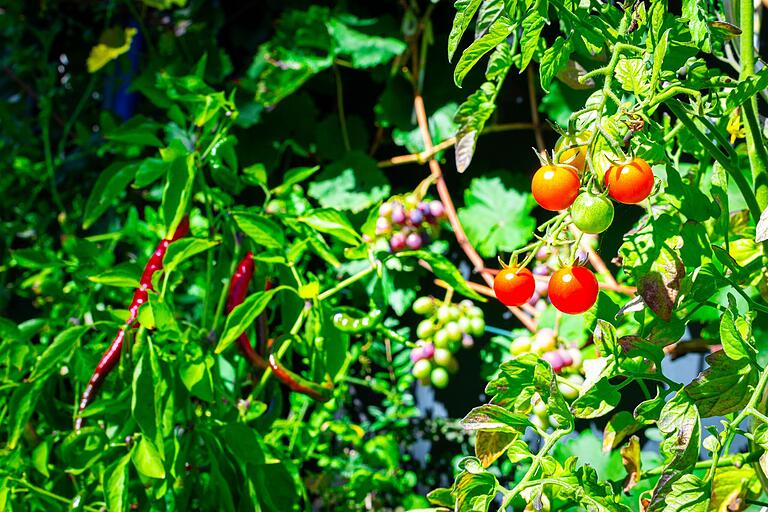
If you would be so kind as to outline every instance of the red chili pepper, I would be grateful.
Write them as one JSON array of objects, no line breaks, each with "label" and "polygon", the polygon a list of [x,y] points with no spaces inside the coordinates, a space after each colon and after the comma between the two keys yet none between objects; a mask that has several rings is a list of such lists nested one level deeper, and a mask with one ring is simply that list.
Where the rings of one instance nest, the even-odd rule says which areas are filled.
[{"label": "red chili pepper", "polygon": [[[248,287],[253,275],[254,269],[254,264],[253,253],[248,251],[245,256],[238,265],[235,272],[231,278],[226,307],[226,311],[229,315],[234,308],[242,303],[247,293]],[[238,337],[237,342],[241,350],[249,361],[258,368],[263,369],[267,368],[267,363],[254,349],[246,333],[244,332]]]},{"label": "red chili pepper", "polygon": [[293,391],[306,395],[317,401],[326,402],[332,398],[333,385],[329,382],[325,384],[321,385],[304,378],[284,367],[275,354],[275,347],[272,339],[268,340],[269,356],[269,365],[275,377]]},{"label": "red chili pepper", "polygon": [[83,421],[81,413],[87,407],[110,372],[116,365],[119,360],[120,354],[127,330],[137,319],[140,306],[148,300],[148,290],[154,290],[152,283],[152,278],[155,272],[162,270],[163,264],[163,259],[170,244],[186,235],[189,231],[189,217],[184,217],[171,238],[162,240],[146,264],[140,278],[140,287],[136,289],[129,307],[129,317],[124,326],[119,329],[115,337],[97,365],[82,395],[75,424],[75,429],[80,431]]}]

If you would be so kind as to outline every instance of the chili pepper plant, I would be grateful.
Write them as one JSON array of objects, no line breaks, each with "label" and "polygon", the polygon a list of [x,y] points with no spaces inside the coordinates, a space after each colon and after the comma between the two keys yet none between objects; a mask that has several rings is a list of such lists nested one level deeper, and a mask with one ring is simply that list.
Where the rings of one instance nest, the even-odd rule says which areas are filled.
[{"label": "chili pepper plant", "polygon": [[81,2],[12,2],[0,10],[3,37],[0,121],[1,188],[6,205],[0,212],[0,510],[510,511],[515,510],[664,511],[755,510],[768,504],[767,320],[768,158],[764,125],[768,73],[760,61],[762,8],[751,2],[500,0],[369,2],[207,2],[203,0],[120,0]]}]

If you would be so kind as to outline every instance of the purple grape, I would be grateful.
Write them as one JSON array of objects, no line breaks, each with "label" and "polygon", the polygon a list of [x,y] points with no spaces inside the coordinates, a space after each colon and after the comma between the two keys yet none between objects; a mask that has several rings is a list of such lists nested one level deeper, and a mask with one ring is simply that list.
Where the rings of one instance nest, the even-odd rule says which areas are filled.
[{"label": "purple grape", "polygon": [[545,276],[549,274],[550,270],[548,266],[544,264],[538,264],[533,268],[532,272],[534,275]]},{"label": "purple grape", "polygon": [[386,202],[381,205],[379,209],[379,213],[381,217],[387,217],[391,215],[392,211],[392,204],[387,202]]},{"label": "purple grape", "polygon": [[537,290],[534,293],[528,301],[528,305],[535,306],[540,299],[541,297]]},{"label": "purple grape", "polygon": [[440,201],[435,200],[430,203],[429,208],[430,206],[430,212],[433,217],[438,218],[442,217],[445,213],[443,205]]},{"label": "purple grape", "polygon": [[424,216],[420,210],[416,209],[411,211],[409,216],[410,220],[413,225],[418,225],[423,221],[424,217]]},{"label": "purple grape", "polygon": [[564,365],[564,362],[558,353],[554,351],[543,353],[542,358],[549,363],[552,367],[555,373],[559,373],[562,369]]},{"label": "purple grape", "polygon": [[377,219],[376,226],[376,233],[381,234],[387,232],[392,228],[389,222],[386,218],[382,216]]},{"label": "purple grape", "polygon": [[421,202],[420,202],[418,206],[418,210],[425,216],[430,214],[430,208],[429,203],[423,201]]},{"label": "purple grape", "polygon": [[549,257],[550,253],[548,248],[546,247],[541,247],[537,252],[535,258],[542,261],[547,259]]},{"label": "purple grape", "polygon": [[422,239],[420,235],[416,233],[412,233],[407,236],[405,243],[410,249],[417,250],[422,246]]},{"label": "purple grape", "polygon": [[563,348],[557,350],[557,354],[563,362],[563,366],[567,367],[572,365],[573,363],[573,359],[570,353],[565,349],[561,349]]},{"label": "purple grape", "polygon": [[435,348],[433,344],[428,342],[424,342],[424,343],[421,347],[422,352],[425,359],[430,359],[434,356]]},{"label": "purple grape", "polygon": [[393,208],[391,216],[393,223],[401,225],[405,223],[406,219],[405,212],[401,206],[397,206]]},{"label": "purple grape", "polygon": [[418,348],[413,348],[410,353],[410,358],[412,362],[412,363],[416,363],[418,361],[422,359],[426,359],[429,358],[425,356],[424,351],[422,347],[416,347]]},{"label": "purple grape", "polygon": [[471,335],[464,334],[462,337],[462,345],[463,347],[468,349],[473,347],[474,345],[474,340]]},{"label": "purple grape", "polygon": [[393,234],[390,240],[390,246],[393,251],[397,251],[401,250],[405,247],[406,241],[405,235],[399,232]]}]

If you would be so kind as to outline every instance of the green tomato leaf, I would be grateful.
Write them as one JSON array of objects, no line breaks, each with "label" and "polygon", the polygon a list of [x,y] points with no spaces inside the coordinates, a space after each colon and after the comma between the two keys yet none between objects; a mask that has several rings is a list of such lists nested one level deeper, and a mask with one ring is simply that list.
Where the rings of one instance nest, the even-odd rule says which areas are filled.
[{"label": "green tomato leaf", "polygon": [[502,407],[491,404],[487,404],[472,409],[461,421],[461,425],[468,430],[473,430],[519,432],[529,426],[530,422],[527,416],[522,414],[513,413]]},{"label": "green tomato leaf", "polygon": [[732,359],[722,350],[709,355],[706,359],[709,367],[700,373],[698,377],[685,387],[687,393],[695,403],[702,417],[721,416],[741,410],[750,399],[752,390],[758,379],[758,372],[748,358]]},{"label": "green tomato leaf", "polygon": [[477,39],[468,47],[463,52],[458,62],[454,71],[454,80],[456,85],[460,87],[466,75],[484,55],[506,40],[514,28],[510,20],[506,15],[502,15],[490,26],[486,34]]},{"label": "green tomato leaf", "polygon": [[543,55],[540,64],[540,79],[543,90],[548,92],[552,80],[558,73],[561,69],[565,67],[568,62],[573,49],[573,45],[570,39],[565,39],[558,36],[553,45],[546,50]]},{"label": "green tomato leaf", "polygon": [[447,49],[448,53],[448,60],[451,61],[461,39],[482,2],[482,0],[457,0],[454,5],[456,12],[448,39]]},{"label": "green tomato leaf", "polygon": [[522,21],[522,34],[520,38],[520,60],[519,69],[524,70],[530,62],[539,44],[540,33],[547,22],[548,1],[542,0],[537,2],[535,7],[526,14]]}]

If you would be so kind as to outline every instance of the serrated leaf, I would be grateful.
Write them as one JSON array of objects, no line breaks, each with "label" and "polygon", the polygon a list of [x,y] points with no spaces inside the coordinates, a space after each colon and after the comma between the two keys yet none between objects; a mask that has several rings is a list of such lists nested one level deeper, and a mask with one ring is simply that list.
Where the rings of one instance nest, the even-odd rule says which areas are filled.
[{"label": "serrated leaf", "polygon": [[368,155],[359,151],[353,151],[348,153],[340,160],[326,167],[308,187],[308,195],[318,201],[323,208],[329,208],[357,213],[371,207],[386,198],[390,192],[390,186],[387,179],[379,169],[376,162]]},{"label": "serrated leaf", "polygon": [[495,257],[498,253],[512,251],[524,245],[531,237],[536,225],[535,219],[530,216],[535,203],[530,194],[506,188],[500,178],[491,178],[482,177],[473,179],[464,194],[465,206],[457,212],[469,239],[483,257]]},{"label": "serrated leaf", "polygon": [[345,215],[338,211],[330,208],[313,210],[298,218],[299,221],[304,223],[316,230],[330,235],[348,244],[353,245],[360,243],[362,239],[355,230]]},{"label": "serrated leaf", "polygon": [[619,60],[615,69],[615,76],[625,91],[631,92],[638,96],[642,96],[648,93],[650,89],[650,85],[647,80],[647,72],[645,68],[645,64],[643,60],[638,58],[624,58]]},{"label": "serrated leaf", "polygon": [[754,355],[755,351],[750,342],[749,337],[749,329],[745,319],[735,316],[731,310],[727,310],[722,314],[720,325],[720,337],[724,352],[730,358],[734,360],[749,359]]},{"label": "serrated leaf", "polygon": [[758,372],[748,359],[733,360],[722,351],[718,351],[707,356],[708,368],[700,373],[698,377],[685,387],[687,393],[695,403],[702,417],[722,416],[742,409],[750,399],[752,390],[758,379]]},{"label": "serrated leaf", "polygon": [[513,30],[513,26],[510,20],[506,15],[502,15],[490,26],[488,32],[473,42],[470,46],[465,49],[457,63],[454,73],[454,82],[460,87],[466,75],[484,55],[506,40]]},{"label": "serrated leaf", "polygon": [[710,43],[711,34],[708,20],[707,3],[703,0],[683,0],[682,5],[682,18],[688,22],[688,26],[694,43],[698,44],[703,51],[708,52],[711,50]]},{"label": "serrated leaf", "polygon": [[327,24],[328,31],[335,41],[336,50],[338,55],[348,57],[353,67],[363,69],[386,63],[403,52],[407,46],[405,42],[393,37],[384,37],[368,34],[354,29],[337,18],[332,18]]},{"label": "serrated leaf", "polygon": [[522,34],[520,38],[520,57],[521,61],[519,67],[522,71],[526,68],[530,62],[539,43],[539,39],[541,32],[547,21],[546,16],[548,5],[548,1],[541,1],[536,4],[540,8],[530,10],[522,21]]},{"label": "serrated leaf", "polygon": [[456,12],[448,39],[447,49],[448,53],[448,60],[451,61],[461,39],[483,0],[457,0],[454,5]]},{"label": "serrated leaf", "polygon": [[461,421],[461,425],[468,430],[481,430],[490,431],[495,430],[511,432],[518,432],[531,424],[526,415],[513,413],[500,406],[491,404],[487,404],[472,409]]},{"label": "serrated leaf", "polygon": [[555,41],[552,46],[545,51],[540,63],[540,79],[543,90],[548,92],[552,80],[567,63],[573,50],[572,42],[559,36]]}]

